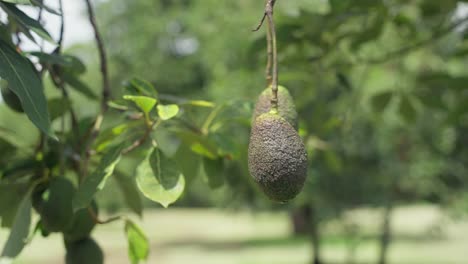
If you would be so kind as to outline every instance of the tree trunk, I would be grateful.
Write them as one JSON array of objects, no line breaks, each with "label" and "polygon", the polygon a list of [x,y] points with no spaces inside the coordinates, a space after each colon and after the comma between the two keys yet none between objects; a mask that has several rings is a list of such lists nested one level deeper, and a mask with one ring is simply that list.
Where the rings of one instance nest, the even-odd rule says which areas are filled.
[{"label": "tree trunk", "polygon": [[312,244],[313,255],[312,264],[324,264],[321,260],[320,253],[320,235],[318,227],[319,223],[318,218],[313,205],[310,205],[308,208],[309,217],[308,217],[310,229],[309,231]]},{"label": "tree trunk", "polygon": [[388,249],[391,241],[391,226],[392,204],[390,200],[385,207],[383,217],[382,232],[380,240],[380,252],[379,257],[378,264],[386,264],[387,262]]},{"label": "tree trunk", "polygon": [[312,248],[312,252],[313,256],[311,263],[314,264],[323,264],[320,257],[320,235],[318,229],[319,222],[315,210],[314,205],[310,204],[309,205],[305,205],[292,212],[291,217],[292,225],[294,234],[302,236],[308,236],[310,240]]}]

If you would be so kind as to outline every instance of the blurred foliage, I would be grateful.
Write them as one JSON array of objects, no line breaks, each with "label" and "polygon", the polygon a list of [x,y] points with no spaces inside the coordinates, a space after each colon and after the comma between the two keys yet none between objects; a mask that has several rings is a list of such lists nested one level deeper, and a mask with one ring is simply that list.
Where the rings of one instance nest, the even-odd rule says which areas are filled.
[{"label": "blurred foliage", "polygon": [[[110,0],[98,3],[97,16],[108,55],[113,100],[107,104],[112,108],[105,116],[102,130],[91,148],[96,154],[89,159],[90,180],[80,180],[80,164],[75,158],[88,156],[87,140],[97,114],[97,96],[100,92],[99,62],[91,44],[72,47],[64,52],[20,52],[16,32],[22,32],[21,37],[49,39],[42,26],[29,20],[9,1],[0,1],[0,7],[8,12],[8,19],[0,19],[0,50],[8,51],[0,61],[17,60],[20,76],[10,76],[12,67],[0,66],[0,78],[5,79],[19,97],[27,116],[44,132],[58,137],[64,144],[39,136],[25,117],[0,104],[0,189],[11,185],[11,203],[0,203],[1,224],[9,226],[28,189],[22,185],[44,177],[65,176],[80,184],[74,201],[75,209],[88,206],[96,195],[100,204],[116,211],[123,204],[140,216],[143,202],[138,191],[164,206],[177,201],[175,206],[214,206],[257,209],[312,208],[314,221],[338,217],[351,208],[366,206],[378,207],[421,202],[432,203],[458,214],[466,213],[467,168],[468,92],[467,56],[468,52],[468,1],[410,0],[316,0],[278,1],[275,12],[278,33],[280,83],[291,91],[299,112],[299,131],[305,142],[309,156],[309,176],[302,194],[289,205],[274,205],[261,194],[250,178],[247,168],[247,151],[252,105],[265,86],[266,39],[263,32],[251,33],[263,13],[263,1]],[[137,226],[128,223],[129,243],[145,243],[146,239]],[[17,84],[22,78],[38,86],[33,90],[42,100],[27,103],[25,94],[33,87]],[[44,90],[29,66],[32,62],[43,71]],[[146,257],[147,252],[130,251],[131,258]],[[70,98],[63,98],[61,84],[70,89]],[[37,106],[41,111],[35,114],[24,105]],[[105,182],[114,173],[114,181]],[[73,118],[70,108],[77,113]]]}]

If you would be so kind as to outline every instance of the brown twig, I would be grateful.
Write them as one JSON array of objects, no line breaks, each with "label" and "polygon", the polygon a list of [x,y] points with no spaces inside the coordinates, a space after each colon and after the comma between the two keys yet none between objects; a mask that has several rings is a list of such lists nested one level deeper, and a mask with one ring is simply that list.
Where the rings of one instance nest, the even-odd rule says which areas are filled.
[{"label": "brown twig", "polygon": [[268,23],[267,36],[267,57],[268,55],[266,70],[266,78],[268,86],[272,85],[271,86],[272,92],[271,102],[271,106],[273,110],[278,110],[278,70],[277,47],[276,32],[274,20],[273,16],[274,10],[274,6],[277,0],[266,0],[265,9],[264,14],[259,24],[253,31],[258,31],[262,26],[266,18]]},{"label": "brown twig", "polygon": [[161,122],[160,118],[157,122],[151,123],[146,122],[146,128],[145,132],[143,136],[132,143],[133,144],[126,148],[122,151],[123,156],[124,155],[127,154],[140,146],[147,141],[147,140],[150,136],[151,131],[158,126]]},{"label": "brown twig", "polygon": [[[267,63],[266,67],[265,72],[267,87],[271,87],[269,86],[272,85],[272,68],[273,54],[272,41],[272,35],[270,29],[268,29],[267,32],[266,36],[267,44]],[[266,4],[267,2],[269,0],[266,0]]]},{"label": "brown twig", "polygon": [[448,26],[437,31],[427,38],[392,51],[388,52],[385,54],[375,58],[358,58],[356,62],[352,62],[344,63],[339,64],[327,65],[326,69],[334,69],[338,67],[347,67],[355,65],[353,64],[366,65],[372,65],[386,63],[393,60],[403,57],[409,53],[429,45],[435,41],[449,34],[458,27],[462,25],[468,21],[468,16],[463,18],[459,19]]},{"label": "brown twig", "polygon": [[266,10],[268,21],[269,31],[271,32],[271,36],[272,58],[272,82],[271,89],[272,89],[271,108],[277,110],[278,108],[278,70],[277,47],[276,32],[275,25],[273,15],[273,9],[274,1],[274,0],[269,1],[273,3],[273,4],[269,5],[267,5],[267,12]]},{"label": "brown twig", "polygon": [[97,214],[96,213],[93,209],[92,207],[88,207],[88,212],[91,217],[96,224],[106,224],[123,219],[125,217],[121,216],[115,216],[105,220],[101,220],[99,219]]},{"label": "brown twig", "polygon": [[85,0],[87,6],[88,14],[89,21],[93,29],[96,43],[97,44],[100,60],[100,68],[102,76],[102,96],[101,107],[104,112],[107,108],[107,102],[111,96],[110,85],[108,72],[107,61],[107,57],[102,38],[98,28],[96,20],[94,11],[90,0]]},{"label": "brown twig", "polygon": [[60,31],[59,35],[58,44],[58,48],[61,50],[63,42],[64,34],[65,21],[63,9],[63,0],[59,0],[59,8],[61,23]]},{"label": "brown twig", "polygon": [[107,101],[110,99],[111,95],[109,77],[107,63],[107,57],[102,38],[98,28],[96,20],[94,11],[90,0],[85,0],[87,8],[89,21],[93,29],[96,43],[98,50],[100,62],[100,69],[102,77],[102,88],[101,109],[87,138],[87,143],[85,149],[85,157],[81,169],[81,178],[83,179],[86,175],[88,165],[91,154],[91,147],[94,141],[97,137],[99,135],[103,120],[104,114],[108,108]]}]

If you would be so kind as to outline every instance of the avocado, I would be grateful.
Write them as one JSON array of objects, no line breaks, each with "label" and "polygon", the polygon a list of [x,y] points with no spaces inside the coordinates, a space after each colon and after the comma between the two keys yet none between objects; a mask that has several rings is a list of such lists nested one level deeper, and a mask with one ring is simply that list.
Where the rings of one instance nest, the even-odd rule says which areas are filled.
[{"label": "avocado", "polygon": [[285,202],[294,198],[301,190],[304,184],[307,173],[307,154],[302,140],[294,128],[282,117],[278,113],[270,113],[259,115],[254,122],[251,133],[248,154],[248,166],[251,175],[268,197],[273,200],[281,202]]},{"label": "avocado", "polygon": [[[96,224],[90,213],[88,208],[85,208],[78,211],[74,214],[72,222],[68,229],[64,233],[64,239],[68,242],[73,242],[78,241],[84,239],[90,235]],[[98,215],[98,208],[96,202],[93,200],[91,204],[91,209]]]},{"label": "avocado", "polygon": [[102,250],[98,244],[92,238],[88,237],[84,239],[73,243],[66,244],[66,250],[67,248],[65,260],[66,264],[100,264],[104,263],[104,256]]},{"label": "avocado", "polygon": [[[298,116],[293,99],[286,87],[278,86],[278,109],[279,115],[286,119],[296,130],[298,126]],[[271,108],[271,102],[272,92],[271,87],[264,90],[260,95],[256,103],[252,119],[252,125],[256,118],[262,114],[270,112]]]},{"label": "avocado", "polygon": [[75,190],[73,184],[67,179],[63,177],[55,177],[44,187],[43,185],[37,186],[33,193],[33,200],[32,202],[34,207],[41,217],[41,222],[45,230],[52,232],[61,232],[67,229],[71,222],[73,216],[72,205],[72,200]]}]

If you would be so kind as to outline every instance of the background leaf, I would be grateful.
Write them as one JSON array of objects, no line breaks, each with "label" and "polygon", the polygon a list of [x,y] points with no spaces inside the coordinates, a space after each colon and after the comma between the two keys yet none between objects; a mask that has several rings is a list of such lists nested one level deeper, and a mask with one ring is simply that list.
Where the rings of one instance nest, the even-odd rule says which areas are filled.
[{"label": "background leaf", "polygon": [[31,191],[29,191],[24,197],[20,205],[16,214],[15,218],[10,234],[1,254],[0,259],[0,263],[10,263],[14,258],[20,254],[26,244],[26,241],[29,236],[29,232],[31,224],[31,201],[30,197]]},{"label": "background leaf", "polygon": [[100,163],[94,172],[86,178],[81,184],[78,189],[73,200],[73,208],[75,212],[81,209],[85,208],[89,205],[97,191],[101,190],[104,186],[107,179],[113,172],[115,167],[119,161],[121,156],[121,152],[125,144],[120,144],[109,149],[102,159]]},{"label": "background leaf", "polygon": [[125,225],[125,231],[127,236],[128,244],[128,252],[129,258],[132,264],[137,264],[148,259],[149,253],[149,242],[146,236],[142,230],[133,222],[129,220],[126,220]]},{"label": "background leaf", "polygon": [[203,158],[203,165],[205,174],[210,188],[215,189],[220,187],[223,186],[224,182],[224,160],[221,158],[215,159],[215,160],[207,158]]},{"label": "background leaf", "polygon": [[138,215],[142,217],[143,206],[141,198],[139,194],[137,184],[136,186],[135,178],[127,176],[120,172],[116,172],[114,178],[118,184],[122,192],[125,201],[129,208]]}]

